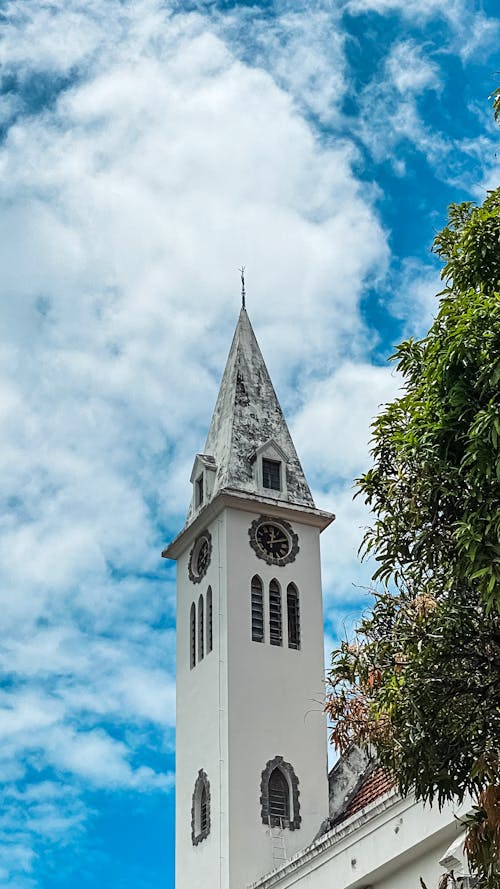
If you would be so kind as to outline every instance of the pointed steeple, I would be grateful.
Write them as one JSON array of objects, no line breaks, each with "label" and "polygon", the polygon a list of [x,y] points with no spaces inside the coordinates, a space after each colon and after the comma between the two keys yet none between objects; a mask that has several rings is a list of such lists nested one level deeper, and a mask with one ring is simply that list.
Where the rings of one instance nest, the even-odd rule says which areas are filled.
[{"label": "pointed steeple", "polygon": [[[214,473],[209,497],[210,501],[221,491],[231,491],[262,496],[267,494],[283,502],[314,509],[314,503],[260,349],[245,308],[242,306],[222,380],[204,451],[197,459]],[[258,459],[262,454],[280,462],[283,468],[280,490],[262,490],[262,478],[259,484]]]}]

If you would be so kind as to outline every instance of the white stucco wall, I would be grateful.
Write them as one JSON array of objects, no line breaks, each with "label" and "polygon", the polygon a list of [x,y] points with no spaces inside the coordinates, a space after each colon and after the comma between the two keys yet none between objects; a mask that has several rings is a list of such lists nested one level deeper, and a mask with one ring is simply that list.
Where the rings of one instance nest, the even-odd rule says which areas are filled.
[{"label": "white stucco wall", "polygon": [[[226,521],[228,564],[228,736],[230,852],[229,869],[231,887],[243,886],[273,867],[273,849],[268,827],[261,823],[261,775],[268,761],[279,755],[292,765],[299,781],[300,829],[283,831],[286,853],[291,855],[312,841],[328,811],[326,725],[321,703],[324,696],[323,633],[319,543],[319,532],[317,528],[293,521],[292,525],[299,538],[299,551],[294,562],[282,567],[269,566],[250,548],[248,530],[256,513],[228,510]],[[268,627],[268,584],[274,577],[281,584],[282,596],[283,646],[270,645]],[[251,641],[250,583],[256,573],[262,579],[264,588],[265,640],[261,643]],[[287,644],[286,588],[291,581],[298,587],[300,600],[301,650],[288,649]]]},{"label": "white stucco wall", "polygon": [[[227,641],[225,572],[219,570],[226,560],[225,547],[226,537],[219,518],[208,526],[212,537],[212,557],[207,573],[200,583],[193,584],[188,577],[189,546],[179,558],[177,564],[177,660],[176,735],[176,889],[228,889],[227,856],[227,839],[228,835],[226,771],[224,765],[227,761],[227,684],[226,661]],[[191,670],[190,665],[190,610],[193,600],[197,608],[199,595],[203,594],[206,604],[206,594],[209,584],[212,589],[213,627],[213,650]],[[191,829],[191,810],[193,790],[199,769],[204,769],[210,782],[210,796],[211,824],[209,836],[196,846],[192,846]]]},{"label": "white stucco wall", "polygon": [[[185,889],[237,889],[256,879],[274,867],[273,848],[268,827],[261,823],[261,775],[268,761],[279,755],[292,764],[299,781],[300,830],[284,830],[286,852],[289,857],[312,841],[328,811],[326,728],[322,711],[323,683],[323,631],[318,528],[295,521],[291,522],[299,538],[299,551],[294,562],[283,567],[269,566],[250,548],[248,530],[258,512],[226,507],[207,525],[212,537],[212,560],[203,581],[194,585],[187,575],[191,539],[178,559],[177,652],[176,888]],[[190,670],[190,605],[211,585],[213,600],[213,651]],[[193,788],[200,768],[209,775],[211,796],[211,828],[209,836],[194,848],[191,839],[191,808]],[[277,578],[282,590],[283,646],[269,645],[268,589],[271,578]],[[301,647],[298,651],[287,647],[286,587],[290,581],[297,585],[300,597]],[[265,594],[265,642],[251,641],[251,579],[256,573],[262,578]]]}]

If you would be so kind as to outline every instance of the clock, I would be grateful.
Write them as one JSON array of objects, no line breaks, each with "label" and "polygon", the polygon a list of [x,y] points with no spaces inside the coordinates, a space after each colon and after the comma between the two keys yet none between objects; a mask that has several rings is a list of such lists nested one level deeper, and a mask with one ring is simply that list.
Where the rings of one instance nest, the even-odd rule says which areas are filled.
[{"label": "clock", "polygon": [[200,582],[206,573],[211,560],[212,544],[210,532],[206,529],[196,539],[189,556],[188,572],[190,580],[194,583]]},{"label": "clock", "polygon": [[268,516],[261,516],[252,522],[249,531],[250,545],[258,557],[264,560],[267,564],[281,566],[294,561],[299,550],[298,537],[289,523],[283,520],[278,521]]}]

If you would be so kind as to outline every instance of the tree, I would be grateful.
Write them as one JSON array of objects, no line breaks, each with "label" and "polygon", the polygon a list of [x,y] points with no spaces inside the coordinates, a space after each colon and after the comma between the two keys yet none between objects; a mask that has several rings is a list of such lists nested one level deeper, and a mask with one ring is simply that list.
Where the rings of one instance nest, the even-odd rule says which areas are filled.
[{"label": "tree", "polygon": [[[439,802],[475,795],[478,803],[468,819],[467,851],[481,888],[500,888],[500,278],[500,188],[490,192],[481,207],[468,203],[450,206],[448,225],[435,238],[433,251],[444,261],[443,283],[436,319],[423,340],[402,342],[393,357],[403,380],[403,393],[385,408],[373,424],[372,468],[357,481],[358,492],[374,512],[374,523],[366,532],[361,549],[379,563],[373,577],[378,583],[373,610],[361,622],[351,642],[346,641],[333,653],[326,708],[333,725],[332,740],[342,752],[353,742],[374,747],[381,764],[392,770],[403,794],[414,791],[418,799]],[[500,116],[500,91],[496,91],[495,112]]]}]

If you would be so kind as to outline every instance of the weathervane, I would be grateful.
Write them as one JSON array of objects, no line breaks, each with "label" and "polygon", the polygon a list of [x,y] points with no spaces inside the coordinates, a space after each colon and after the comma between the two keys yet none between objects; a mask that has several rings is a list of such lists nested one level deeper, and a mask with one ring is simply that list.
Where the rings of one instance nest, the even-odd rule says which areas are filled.
[{"label": "weathervane", "polygon": [[241,292],[242,304],[242,308],[246,308],[245,295],[246,297],[245,286],[245,280],[244,276],[245,270],[245,266],[243,266],[239,269],[241,276]]}]

